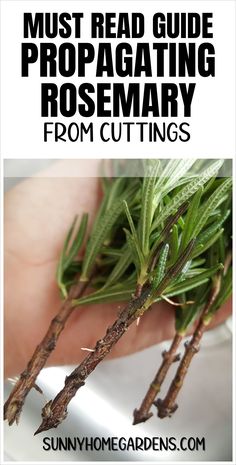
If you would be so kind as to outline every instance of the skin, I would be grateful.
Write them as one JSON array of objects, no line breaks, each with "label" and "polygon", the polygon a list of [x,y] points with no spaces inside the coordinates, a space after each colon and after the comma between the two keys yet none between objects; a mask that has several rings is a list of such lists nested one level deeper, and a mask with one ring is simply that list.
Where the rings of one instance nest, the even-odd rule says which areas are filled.
[{"label": "skin", "polygon": [[[36,345],[43,337],[51,320],[62,304],[55,279],[55,273],[60,252],[68,229],[75,215],[89,211],[91,222],[97,209],[101,194],[96,176],[98,172],[99,161],[60,161],[43,172],[43,177],[34,177],[20,183],[6,194],[4,214],[5,254],[4,279],[5,304],[4,333],[5,373],[6,377],[16,375],[24,369]],[[76,310],[68,321],[55,350],[48,361],[48,365],[78,364],[88,352],[81,351],[81,347],[93,348],[98,338],[103,336],[107,328],[116,318],[119,308],[118,304],[109,305],[102,304],[97,306],[92,305]],[[173,337],[174,331],[174,308],[165,302],[152,307],[142,318],[139,325],[133,324],[111,352],[110,357],[123,356]],[[214,325],[221,323],[231,312],[231,302],[227,302],[214,319]],[[87,171],[89,178],[65,177],[68,170],[76,176]]]}]

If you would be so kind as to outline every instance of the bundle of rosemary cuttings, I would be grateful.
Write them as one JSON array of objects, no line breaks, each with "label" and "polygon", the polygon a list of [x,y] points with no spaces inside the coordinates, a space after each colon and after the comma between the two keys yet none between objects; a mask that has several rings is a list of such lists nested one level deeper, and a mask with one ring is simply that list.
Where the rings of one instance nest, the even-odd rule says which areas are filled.
[{"label": "bundle of rosemary cuttings", "polygon": [[[201,338],[216,313],[232,292],[231,214],[231,201],[232,179],[225,175],[227,161],[217,160],[175,160],[140,160],[132,161],[122,160],[112,162],[112,176],[101,178],[103,196],[100,207],[88,237],[87,224],[88,216],[85,212],[80,220],[76,218],[68,232],[58,264],[57,279],[62,298],[61,308],[50,324],[48,330],[13,389],[5,405],[4,415],[10,424],[18,421],[27,394],[36,384],[37,377],[57,343],[59,337],[70,315],[89,303],[118,302],[125,301],[123,309],[93,349],[66,379],[64,387],[55,398],[46,404],[42,412],[42,422],[36,433],[58,426],[67,415],[67,406],[90,374],[106,356],[132,323],[149,310],[152,304],[166,300],[171,303],[175,320],[176,333],[168,351],[163,354],[162,362],[139,408],[134,411],[134,424],[146,421],[153,415],[151,408],[156,405],[159,418],[173,415],[177,407],[176,400],[193,357],[198,351]],[[163,398],[157,397],[172,362],[178,362],[176,374]],[[185,345],[185,352],[181,359],[177,353],[179,346],[194,323],[194,333]],[[84,249],[83,257],[79,259],[82,246]]]}]

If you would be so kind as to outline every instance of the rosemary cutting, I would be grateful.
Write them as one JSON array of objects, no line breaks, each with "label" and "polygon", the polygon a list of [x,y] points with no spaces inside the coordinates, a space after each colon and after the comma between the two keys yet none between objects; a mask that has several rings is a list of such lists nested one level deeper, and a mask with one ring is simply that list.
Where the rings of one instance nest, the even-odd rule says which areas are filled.
[{"label": "rosemary cutting", "polygon": [[[6,402],[3,416],[11,424],[18,421],[27,395],[35,385],[39,373],[54,349],[67,320],[73,312],[90,303],[118,302],[123,301],[127,302],[115,321],[82,362],[66,379],[64,387],[55,398],[47,403],[42,412],[42,422],[36,433],[58,426],[66,416],[69,403],[90,374],[107,355],[130,326],[156,303],[166,300],[171,302],[176,322],[176,333],[169,350],[163,354],[163,361],[139,409],[134,411],[134,424],[145,421],[152,416],[151,407],[157,405],[159,418],[171,415],[176,408],[175,401],[194,354],[198,351],[200,341],[205,329],[231,292],[232,287],[231,244],[231,178],[219,177],[224,169],[223,161],[189,160],[151,160],[131,162],[122,160],[112,162],[112,177],[102,177],[103,197],[100,207],[86,242],[88,214],[84,214],[78,225],[78,218],[74,220],[66,238],[57,269],[57,281],[63,301],[61,309],[52,321],[46,334],[37,347]],[[195,321],[196,328],[186,348],[175,377],[164,400],[157,399],[162,384],[172,363],[179,361],[178,349],[184,336]],[[80,252],[85,245],[85,249],[82,259]]]}]

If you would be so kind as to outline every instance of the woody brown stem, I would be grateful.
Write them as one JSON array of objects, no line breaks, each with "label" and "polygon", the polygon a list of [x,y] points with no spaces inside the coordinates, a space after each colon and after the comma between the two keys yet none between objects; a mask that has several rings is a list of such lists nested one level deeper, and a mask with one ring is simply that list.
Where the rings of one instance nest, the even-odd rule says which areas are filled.
[{"label": "woody brown stem", "polygon": [[143,400],[139,409],[135,409],[133,415],[134,416],[133,425],[143,422],[147,421],[154,414],[150,410],[155,399],[158,394],[167,374],[168,371],[172,363],[179,360],[179,355],[176,355],[176,352],[182,340],[182,336],[176,333],[173,340],[169,350],[162,353],[163,360],[161,365],[146,394]]},{"label": "woody brown stem", "polygon": [[81,387],[85,384],[85,380],[101,361],[106,357],[113,347],[133,322],[138,318],[139,314],[138,310],[143,308],[143,306],[150,295],[150,287],[148,287],[140,293],[140,288],[137,288],[135,295],[127,306],[123,309],[118,318],[111,327],[108,328],[104,337],[97,342],[93,350],[71,374],[66,378],[64,387],[58,394],[53,401],[49,401],[42,410],[42,422],[35,434],[36,434],[54,427],[57,427],[65,418],[67,414],[67,406],[78,390]]},{"label": "woody brown stem", "polygon": [[200,342],[205,330],[210,322],[210,319],[204,320],[219,293],[220,289],[220,285],[221,279],[218,275],[214,282],[208,301],[205,306],[203,310],[198,324],[196,328],[190,341],[185,343],[185,352],[183,357],[180,363],[175,376],[170,386],[166,396],[164,400],[158,399],[155,403],[158,410],[158,417],[161,418],[169,417],[177,410],[178,406],[175,401],[182,386],[189,367],[193,357],[199,350],[200,346]]},{"label": "woody brown stem", "polygon": [[157,288],[153,290],[152,284],[147,284],[143,287],[138,284],[135,295],[121,313],[119,317],[107,331],[103,339],[98,341],[94,349],[72,373],[66,378],[64,388],[58,394],[53,401],[49,401],[43,409],[42,414],[43,421],[35,434],[49,429],[53,427],[57,427],[67,415],[67,407],[70,401],[75,395],[78,389],[83,386],[87,377],[106,356],[132,323],[148,309],[157,295],[161,295],[168,284],[181,270],[191,254],[195,240],[192,240],[180,256],[177,261],[168,271],[159,284]]},{"label": "woody brown stem", "polygon": [[12,390],[4,406],[4,419],[8,420],[9,425],[12,425],[15,420],[18,425],[20,415],[27,395],[32,388],[35,387],[35,382],[38,375],[45,364],[52,351],[54,350],[58,339],[69,317],[75,308],[72,304],[72,300],[76,298],[81,297],[87,286],[88,282],[84,283],[79,283],[71,287],[68,297],[64,302],[60,310],[52,320],[48,329],[44,337],[40,343],[36,348],[25,370],[21,374],[19,379]]}]

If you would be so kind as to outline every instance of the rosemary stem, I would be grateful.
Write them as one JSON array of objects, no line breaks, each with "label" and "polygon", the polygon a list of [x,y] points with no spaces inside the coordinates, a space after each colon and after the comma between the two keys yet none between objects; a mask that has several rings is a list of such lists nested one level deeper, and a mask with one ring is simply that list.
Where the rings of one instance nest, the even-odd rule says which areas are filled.
[{"label": "rosemary stem", "polygon": [[45,364],[52,351],[54,350],[58,339],[64,327],[66,322],[75,308],[72,304],[73,299],[77,298],[82,296],[89,282],[83,283],[80,282],[71,287],[68,297],[64,302],[61,308],[57,314],[52,320],[45,335],[40,343],[36,348],[24,371],[20,375],[19,379],[12,390],[4,406],[4,419],[8,421],[9,425],[13,425],[14,421],[18,424],[20,416],[26,397],[31,389],[35,386],[35,382],[38,375]]},{"label": "rosemary stem", "polygon": [[84,385],[85,380],[88,376],[105,357],[121,337],[131,324],[149,308],[153,301],[153,296],[162,293],[168,284],[171,278],[175,277],[183,267],[187,260],[194,246],[195,239],[193,239],[179,257],[176,263],[172,266],[153,292],[153,284],[147,284],[144,288],[138,284],[135,293],[127,306],[123,310],[118,318],[114,323],[107,331],[103,339],[99,340],[93,350],[71,374],[66,378],[64,388],[58,394],[53,401],[49,401],[43,409],[42,414],[43,421],[35,434],[49,429],[53,427],[57,427],[67,415],[67,406],[76,393],[79,388]]},{"label": "rosemary stem", "polygon": [[168,371],[172,363],[179,360],[179,355],[176,355],[176,352],[182,340],[182,336],[176,333],[174,337],[171,345],[168,351],[164,351],[162,354],[163,360],[161,365],[155,377],[150,385],[148,390],[143,400],[139,409],[135,409],[133,414],[134,418],[133,423],[134,425],[143,422],[147,421],[153,414],[150,410],[155,399],[158,394],[167,374]]},{"label": "rosemary stem", "polygon": [[220,285],[221,279],[220,274],[215,280],[213,284],[211,292],[208,300],[202,312],[200,319],[196,328],[190,341],[185,343],[185,352],[183,357],[180,363],[176,373],[171,383],[168,391],[165,398],[163,400],[159,399],[155,402],[158,412],[158,417],[161,418],[169,417],[177,410],[178,406],[175,401],[182,386],[189,367],[193,357],[199,351],[200,347],[200,342],[205,331],[207,327],[211,320],[211,318],[204,320],[219,293],[220,289]]},{"label": "rosemary stem", "polygon": [[78,389],[84,385],[86,379],[102,360],[106,357],[113,347],[133,322],[138,318],[140,314],[139,309],[142,313],[143,306],[150,296],[150,286],[141,292],[140,287],[137,287],[135,294],[127,306],[123,310],[112,326],[108,328],[106,334],[102,339],[98,340],[93,350],[70,375],[66,377],[64,387],[57,395],[54,400],[50,400],[44,407],[42,411],[42,422],[35,434],[56,427],[66,418],[67,412],[67,406],[78,390]]}]

